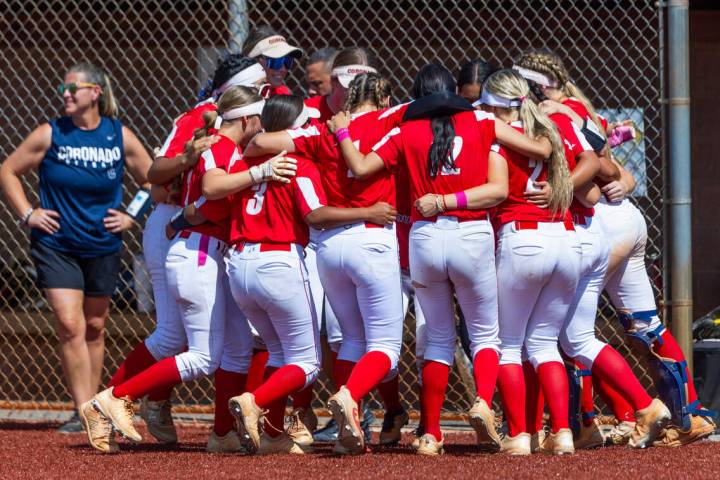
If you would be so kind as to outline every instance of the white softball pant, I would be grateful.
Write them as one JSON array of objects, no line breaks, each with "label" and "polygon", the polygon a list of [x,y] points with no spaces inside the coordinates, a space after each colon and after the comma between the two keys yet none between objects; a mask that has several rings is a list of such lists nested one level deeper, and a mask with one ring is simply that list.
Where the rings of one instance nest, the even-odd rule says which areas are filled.
[{"label": "white softball pant", "polygon": [[342,341],[342,335],[338,321],[327,298],[319,275],[317,263],[317,240],[314,236],[319,236],[320,232],[311,228],[311,237],[310,241],[305,249],[305,263],[308,273],[308,278],[313,295],[314,305],[318,322],[318,328],[321,332],[323,320],[325,323],[325,328],[327,340],[331,350],[336,353],[339,352]]},{"label": "white softball pant", "polygon": [[184,330],[187,337],[188,351],[176,355],[176,362],[182,380],[186,381],[212,374],[219,366],[224,341],[225,319],[225,293],[223,277],[225,243],[213,237],[190,232],[188,238],[182,238],[182,234],[177,236],[171,241],[166,260],[168,288],[171,299],[178,304]]},{"label": "white softball pant", "polygon": [[410,269],[416,295],[425,316],[426,344],[424,359],[452,365],[457,341],[453,297],[453,289],[466,320],[473,357],[482,349],[491,348],[499,352],[497,288],[495,265],[493,228],[487,220],[459,222],[456,217],[440,216],[436,222],[420,221],[413,223],[410,234],[409,247]]},{"label": "white softball pant", "polygon": [[[646,220],[638,208],[626,199],[619,203],[599,203],[595,208],[596,216],[600,219],[607,234],[611,250],[611,255],[618,255],[623,257],[614,271],[607,274],[605,280],[605,287],[615,308],[628,310],[634,312],[656,310],[656,304],[655,297],[646,267],[645,258],[645,253],[647,238],[647,229]],[[656,314],[650,322],[635,322],[635,328],[646,331],[654,330],[662,323]]]},{"label": "white softball pant", "polygon": [[323,231],[320,236],[317,252],[318,271],[328,299],[338,319],[342,335],[342,345],[338,354],[338,359],[356,362],[367,352],[378,351],[385,353],[390,358],[392,371],[397,367],[402,342],[403,312],[398,247],[394,226],[382,228],[367,228],[363,222]]},{"label": "white softball pant", "polygon": [[402,279],[402,287],[403,311],[406,317],[411,301],[413,302],[415,317],[415,343],[416,365],[418,372],[418,378],[421,384],[421,373],[424,363],[424,359],[427,342],[426,327],[426,323],[425,318],[413,285],[409,270],[401,269]]},{"label": "white softball pant", "polygon": [[296,365],[305,372],[307,386],[317,378],[320,361],[319,338],[313,299],[303,258],[304,254],[301,245],[293,244],[290,251],[260,251],[260,244],[246,244],[241,250],[231,248],[227,268],[232,295],[241,310],[263,339],[269,353],[267,366],[277,368],[290,364]]},{"label": "white softball pant", "polygon": [[563,328],[560,335],[560,344],[565,354],[572,358],[579,360],[590,370],[599,352],[608,344],[597,339],[595,333],[595,322],[599,297],[603,288],[605,275],[608,267],[609,247],[605,232],[600,221],[593,217],[585,217],[585,225],[579,225],[575,226],[582,250],[582,257],[580,279]]},{"label": "white softball pant", "polygon": [[521,364],[523,359],[522,352],[525,347],[528,360],[537,368],[540,364],[548,362],[563,362],[557,344],[559,336],[575,294],[579,279],[581,263],[581,247],[576,233],[567,229],[563,223],[539,222],[536,229],[518,229],[514,221],[500,227],[496,258],[499,317],[499,335],[501,342],[500,364]]},{"label": "white softball pant", "polygon": [[[222,275],[223,288],[225,293],[225,327],[224,340],[220,363],[220,368],[228,372],[241,373],[247,373],[251,362],[253,350],[256,344],[250,325],[244,313],[240,310],[231,293],[231,287],[228,274],[224,271]],[[226,252],[225,259],[226,271],[230,252]]]},{"label": "white softball pant", "polygon": [[169,296],[165,263],[170,243],[165,234],[165,228],[175,214],[180,210],[179,206],[172,205],[165,203],[158,203],[148,217],[143,232],[143,250],[148,272],[151,278],[155,305],[156,323],[155,330],[145,340],[145,345],[155,359],[159,360],[173,356],[183,351],[187,343],[187,339],[177,303]]}]

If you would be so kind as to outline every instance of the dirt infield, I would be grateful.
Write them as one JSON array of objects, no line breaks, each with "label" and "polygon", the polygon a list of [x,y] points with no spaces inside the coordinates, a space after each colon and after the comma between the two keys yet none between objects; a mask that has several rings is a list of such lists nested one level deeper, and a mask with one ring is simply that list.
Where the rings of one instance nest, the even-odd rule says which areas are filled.
[{"label": "dirt infield", "polygon": [[408,445],[375,451],[361,457],[341,458],[332,455],[330,445],[320,445],[314,454],[303,456],[250,457],[233,455],[213,455],[203,452],[209,429],[202,427],[183,427],[180,432],[180,445],[169,449],[150,442],[137,445],[121,444],[122,454],[108,456],[97,454],[88,448],[83,434],[61,435],[54,432],[57,424],[37,423],[0,422],[0,479],[75,478],[112,478],[133,479],[148,478],[199,479],[242,478],[344,479],[395,478],[532,478],[536,480],[552,477],[580,479],[623,478],[718,478],[720,474],[720,442],[704,442],[678,449],[653,449],[638,451],[615,447],[583,452],[567,457],[554,457],[539,455],[522,458],[477,453],[472,444],[474,435],[463,432],[452,432],[446,436],[446,455],[438,458],[427,458],[416,456]]}]

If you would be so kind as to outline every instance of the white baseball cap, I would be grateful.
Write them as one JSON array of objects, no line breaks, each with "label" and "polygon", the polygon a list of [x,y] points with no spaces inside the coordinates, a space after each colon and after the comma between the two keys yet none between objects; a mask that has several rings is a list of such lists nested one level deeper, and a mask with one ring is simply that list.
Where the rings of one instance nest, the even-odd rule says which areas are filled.
[{"label": "white baseball cap", "polygon": [[262,55],[263,56],[271,58],[280,58],[289,55],[299,58],[303,55],[303,51],[300,48],[289,45],[284,37],[280,35],[273,35],[258,42],[253,48],[248,55],[249,57],[254,58]]}]

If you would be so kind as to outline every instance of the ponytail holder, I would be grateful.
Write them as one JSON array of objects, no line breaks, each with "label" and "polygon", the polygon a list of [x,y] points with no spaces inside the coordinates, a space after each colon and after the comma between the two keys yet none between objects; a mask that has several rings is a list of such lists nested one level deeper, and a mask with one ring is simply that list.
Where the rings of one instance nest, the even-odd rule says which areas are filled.
[{"label": "ponytail holder", "polygon": [[216,130],[219,130],[222,124],[223,120],[223,119],[221,115],[218,115],[215,120],[213,128]]},{"label": "ponytail holder", "polygon": [[518,99],[520,102],[521,103],[525,101],[527,97],[525,96],[520,96],[522,97],[518,97]]}]

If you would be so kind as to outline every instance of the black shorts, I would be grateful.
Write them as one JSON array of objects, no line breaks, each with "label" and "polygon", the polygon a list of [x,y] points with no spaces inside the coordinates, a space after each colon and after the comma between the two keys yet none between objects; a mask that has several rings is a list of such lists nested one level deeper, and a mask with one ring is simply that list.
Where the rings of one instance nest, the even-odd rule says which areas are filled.
[{"label": "black shorts", "polygon": [[96,257],[82,257],[58,251],[48,247],[38,242],[32,241],[30,253],[35,265],[37,273],[37,284],[39,289],[60,288],[82,290],[87,297],[111,296],[115,290],[118,280],[121,262],[120,252]]}]

